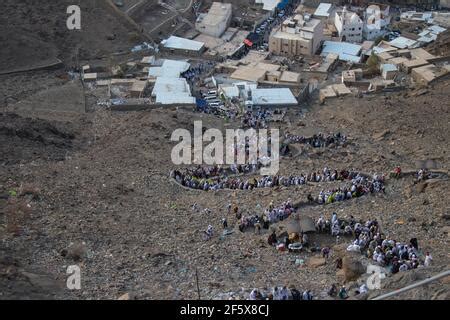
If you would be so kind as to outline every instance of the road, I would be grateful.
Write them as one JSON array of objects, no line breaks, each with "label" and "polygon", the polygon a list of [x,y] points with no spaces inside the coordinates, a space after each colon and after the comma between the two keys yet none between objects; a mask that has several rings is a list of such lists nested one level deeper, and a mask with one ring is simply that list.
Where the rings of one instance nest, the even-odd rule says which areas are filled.
[{"label": "road", "polygon": [[127,9],[126,9],[125,13],[128,14],[136,7],[143,3],[143,2],[147,0],[135,0],[132,2],[137,1],[133,4],[129,4],[132,5]]},{"label": "road", "polygon": [[[151,30],[149,32],[150,34],[154,32],[160,28],[164,24],[178,16],[182,13],[184,13],[191,9],[191,8],[193,4],[193,0],[191,0],[186,8],[179,10],[178,10],[160,0],[157,2],[163,7],[173,12],[175,14],[166,19]],[[181,17],[183,22],[187,23],[192,27],[194,27],[192,23],[186,19],[182,17]]]}]

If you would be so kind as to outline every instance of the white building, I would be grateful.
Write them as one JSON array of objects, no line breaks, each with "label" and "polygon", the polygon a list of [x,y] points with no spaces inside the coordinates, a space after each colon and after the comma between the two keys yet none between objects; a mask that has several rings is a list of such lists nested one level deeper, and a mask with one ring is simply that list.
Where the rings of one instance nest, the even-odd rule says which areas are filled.
[{"label": "white building", "polygon": [[152,93],[152,97],[154,97],[156,103],[165,104],[196,104],[196,99],[191,94],[189,85],[185,78],[158,77],[155,83]]},{"label": "white building", "polygon": [[398,37],[388,43],[391,46],[400,49],[411,49],[419,47],[420,43],[418,41],[407,38],[405,37],[401,36],[399,37]]},{"label": "white building", "polygon": [[335,8],[333,4],[329,3],[320,3],[313,15],[314,18],[319,19],[325,22],[333,23],[335,15]]},{"label": "white building", "polygon": [[431,22],[433,19],[433,13],[431,12],[422,12],[410,11],[406,11],[408,12],[403,12],[401,15],[401,19],[404,20],[414,21],[421,22]]},{"label": "white building", "polygon": [[421,43],[425,45],[437,40],[438,35],[446,31],[447,29],[437,25],[432,25],[424,30],[420,33],[417,35],[420,37],[416,40]]},{"label": "white building", "polygon": [[365,23],[363,29],[363,35],[364,39],[368,40],[373,41],[380,37],[386,35],[387,29],[391,22],[390,6],[386,5],[377,4],[368,6],[365,12]]},{"label": "white building", "polygon": [[149,81],[155,81],[154,87],[152,91],[152,96],[155,100],[156,103],[165,104],[195,104],[196,100],[191,94],[190,87],[185,78],[181,78],[181,74],[189,69],[190,64],[184,61],[171,60],[165,59],[161,66],[149,67]]},{"label": "white building", "polygon": [[219,91],[224,94],[228,98],[242,98],[247,106],[274,107],[295,106],[299,103],[289,88],[257,88],[257,83],[245,82],[237,82],[229,85],[219,85]]},{"label": "white building", "polygon": [[356,13],[350,12],[345,8],[340,12],[336,12],[335,17],[335,26],[342,41],[346,42],[357,43],[361,43],[363,40],[363,31],[364,23],[360,17]]},{"label": "white building", "polygon": [[258,88],[253,90],[251,100],[253,105],[256,106],[268,107],[273,106],[277,107],[286,106],[294,106],[298,104],[297,100],[289,88]]},{"label": "white building", "polygon": [[198,31],[204,34],[219,38],[225,31],[229,27],[232,17],[232,4],[228,3],[213,2],[213,3],[207,14],[200,14],[197,19],[195,26]]},{"label": "white building", "polygon": [[293,18],[285,20],[280,27],[272,32],[269,39],[269,51],[277,55],[294,56],[302,55],[311,56],[317,52],[323,40],[323,22],[319,19],[313,19],[308,15],[304,15],[296,14]]},{"label": "white building", "polygon": [[169,38],[162,41],[161,44],[165,48],[171,50],[186,51],[191,52],[200,53],[203,51],[205,44],[202,42],[195,41],[188,39],[175,36],[170,36]]},{"label": "white building", "polygon": [[322,57],[326,57],[330,54],[334,54],[339,56],[339,60],[352,63],[359,63],[361,60],[361,56],[362,46],[356,44],[345,42],[325,41],[323,45],[323,49],[321,55]]}]

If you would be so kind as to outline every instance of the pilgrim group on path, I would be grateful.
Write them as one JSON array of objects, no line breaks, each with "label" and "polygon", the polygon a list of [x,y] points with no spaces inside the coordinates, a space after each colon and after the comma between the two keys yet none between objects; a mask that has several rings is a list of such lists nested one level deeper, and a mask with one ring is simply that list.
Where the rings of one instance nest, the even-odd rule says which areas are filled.
[{"label": "pilgrim group on path", "polygon": [[[316,232],[321,233],[329,233],[336,238],[336,242],[342,237],[351,237],[353,238],[346,251],[358,252],[371,260],[373,264],[384,268],[388,273],[393,274],[432,265],[433,259],[430,253],[421,251],[419,247],[417,238],[411,238],[408,243],[389,238],[382,232],[377,219],[365,221],[358,221],[352,216],[348,219],[339,219],[335,211],[330,219],[326,219],[322,214],[316,221]],[[352,181],[352,187],[330,193],[322,191],[317,199],[312,200],[320,203],[329,203],[359,196],[368,192],[384,192],[384,177],[375,175],[371,178],[356,172],[343,170],[339,172],[325,168],[322,173],[314,172],[309,175],[300,175],[308,182],[347,180]],[[269,229],[270,224],[286,219],[297,210],[289,199],[277,207],[271,202],[266,210],[260,215],[255,214],[246,216],[242,214],[237,206],[227,205],[228,214],[234,213],[239,224],[239,229],[242,233],[248,228],[254,228],[256,234],[260,234],[261,228]],[[271,291],[254,288],[247,299],[254,300],[312,300],[314,296],[309,289],[302,293],[293,286],[289,287],[284,286],[280,287],[274,287]],[[190,170],[189,174],[193,177],[206,179],[227,174],[229,170],[234,173],[246,173],[253,172],[253,167],[234,167],[232,170],[216,166],[217,167],[200,167]],[[288,237],[278,239],[274,230],[267,239],[269,245],[278,249],[282,246],[289,248],[289,252],[295,251],[291,247],[296,244]],[[346,287],[342,286],[339,291],[334,283],[328,291],[328,295],[334,298],[345,299],[349,297]],[[330,247],[317,248],[309,248],[315,252],[320,252],[323,258],[328,259],[331,251]],[[422,169],[417,172],[415,181],[422,181],[430,178],[430,174],[426,170]],[[301,234],[297,242],[301,244],[302,249],[310,246],[307,234]],[[209,225],[205,232],[205,240],[210,240],[213,236],[213,226]],[[356,293],[360,294],[367,293],[369,288],[363,283]],[[225,217],[221,223],[225,231],[228,227],[228,221]],[[173,178],[180,178],[181,172],[173,172]],[[277,177],[278,185],[286,177]],[[342,268],[342,262],[335,265]],[[330,200],[331,196],[335,200]]]},{"label": "pilgrim group on path", "polygon": [[328,204],[342,201],[362,196],[371,193],[376,193],[385,192],[384,177],[376,174],[371,177],[357,171],[342,170],[340,171],[324,168],[322,172],[316,171],[306,174],[286,176],[267,176],[247,178],[243,178],[229,175],[247,174],[254,173],[258,170],[258,165],[246,165],[242,166],[233,166],[227,169],[219,166],[198,167],[193,169],[188,169],[184,172],[177,170],[171,172],[171,177],[181,185],[188,188],[206,191],[212,191],[225,189],[238,190],[252,190],[258,188],[264,188],[287,187],[305,185],[309,183],[329,182],[338,181],[347,182],[344,186],[320,191],[316,198],[309,194],[307,198],[309,203],[324,204]]},{"label": "pilgrim group on path", "polygon": [[338,145],[343,146],[347,141],[347,137],[339,132],[337,133],[333,133],[327,134],[319,133],[312,136],[308,137],[297,135],[292,135],[288,133],[285,134],[285,139],[292,143],[307,144],[315,148],[321,148],[328,147],[332,144],[336,146]]}]

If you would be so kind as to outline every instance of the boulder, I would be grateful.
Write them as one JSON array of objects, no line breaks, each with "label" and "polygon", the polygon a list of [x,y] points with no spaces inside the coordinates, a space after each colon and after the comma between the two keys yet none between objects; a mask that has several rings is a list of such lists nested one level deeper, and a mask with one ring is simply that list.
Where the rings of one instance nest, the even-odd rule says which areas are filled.
[{"label": "boulder", "polygon": [[343,269],[339,269],[336,273],[336,276],[339,282],[344,282],[345,280],[345,274]]},{"label": "boulder", "polygon": [[347,254],[347,250],[348,244],[344,243],[341,244],[333,245],[332,250],[337,257],[342,257],[346,255]]},{"label": "boulder", "polygon": [[428,183],[426,182],[423,182],[416,184],[414,189],[416,193],[420,193],[424,192],[426,188],[428,185]]},{"label": "boulder", "polygon": [[346,282],[357,280],[361,275],[365,273],[366,270],[361,262],[358,258],[353,255],[346,255],[343,259],[343,269],[345,281]]},{"label": "boulder", "polygon": [[77,242],[75,243],[71,243],[67,249],[62,250],[61,255],[67,259],[70,259],[76,262],[83,261],[87,256],[87,248],[85,242]]},{"label": "boulder", "polygon": [[322,266],[326,264],[326,259],[318,256],[316,257],[311,257],[307,262],[308,267],[312,268],[316,268]]}]

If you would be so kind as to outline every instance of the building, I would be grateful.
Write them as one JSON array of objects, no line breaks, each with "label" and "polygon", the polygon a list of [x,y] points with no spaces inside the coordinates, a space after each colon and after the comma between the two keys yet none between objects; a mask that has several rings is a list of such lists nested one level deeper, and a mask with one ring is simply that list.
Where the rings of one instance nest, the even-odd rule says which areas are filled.
[{"label": "building", "polygon": [[390,6],[381,4],[374,4],[367,7],[365,13],[365,21],[363,29],[363,35],[364,39],[372,41],[376,40],[376,39],[385,35],[390,24],[391,23]]},{"label": "building", "polygon": [[280,65],[261,62],[253,63],[249,65],[239,66],[235,70],[230,76],[231,79],[239,80],[257,83],[269,82],[290,85],[298,85],[300,82],[300,74],[298,73],[287,71],[280,71]]},{"label": "building", "polygon": [[313,15],[314,18],[319,19],[325,22],[326,23],[332,23],[334,22],[335,12],[335,8],[333,4],[329,3],[320,3]]},{"label": "building", "polygon": [[433,17],[433,13],[431,12],[424,12],[410,11],[406,11],[408,12],[404,12],[401,14],[401,18],[402,20],[420,22],[428,22],[432,21]]},{"label": "building", "polygon": [[420,59],[414,59],[408,60],[402,63],[401,67],[402,71],[407,72],[405,73],[410,73],[413,69],[428,65],[429,63],[428,61],[418,58]]},{"label": "building", "polygon": [[363,30],[364,24],[361,18],[355,13],[348,11],[345,6],[342,12],[336,12],[335,15],[334,23],[339,36],[343,42],[360,43],[363,41]]},{"label": "building", "polygon": [[[450,28],[450,12],[446,12],[434,11],[433,14],[433,23],[446,28]],[[450,3],[450,0],[448,0],[449,1]]]},{"label": "building", "polygon": [[191,96],[190,88],[185,78],[158,77],[156,81],[152,92],[152,96],[157,104],[187,104],[192,105],[196,103],[195,97]]},{"label": "building", "polygon": [[301,55],[310,56],[314,55],[318,50],[323,40],[323,23],[321,20],[312,18],[310,15],[304,15],[297,14],[293,18],[285,20],[279,28],[274,30],[270,36],[269,41],[269,51],[274,54],[288,56],[292,57]]},{"label": "building", "polygon": [[262,4],[263,6],[263,10],[273,12],[277,7],[281,1],[282,0],[255,0],[255,4]]},{"label": "building", "polygon": [[383,79],[388,80],[394,80],[397,75],[398,71],[398,69],[396,65],[392,64],[381,64],[380,69]]},{"label": "building", "polygon": [[427,61],[432,62],[437,59],[438,59],[438,57],[430,53],[424,49],[422,48],[416,48],[418,49],[414,49],[408,50],[408,56],[415,59],[422,59]]},{"label": "building", "polygon": [[153,66],[149,68],[149,72],[148,77],[150,80],[155,79],[159,77],[165,77],[180,78],[181,74],[189,69],[190,65],[188,62],[184,61],[173,60],[165,59],[160,66]]},{"label": "building", "polygon": [[402,68],[403,64],[410,60],[409,59],[405,57],[394,57],[396,58],[392,58],[386,61],[384,62],[386,62],[393,65],[397,67],[397,69],[398,69]]},{"label": "building", "polygon": [[418,37],[417,41],[424,45],[426,45],[432,42],[437,40],[439,34],[444,33],[447,29],[442,27],[438,25],[433,25],[422,31],[422,32],[418,34],[419,38]]},{"label": "building", "polygon": [[195,25],[197,30],[202,33],[215,37],[221,37],[222,35],[229,26],[232,18],[232,4],[228,3],[213,2],[213,3],[207,14],[200,14],[198,17]]},{"label": "building", "polygon": [[141,61],[140,64],[146,66],[148,66],[154,64],[155,60],[155,56],[144,56]]},{"label": "building", "polygon": [[83,80],[87,82],[94,81],[96,81],[98,77],[98,73],[84,73],[83,76]]},{"label": "building", "polygon": [[419,44],[418,41],[414,40],[401,36],[400,36],[389,42],[389,46],[390,45],[396,48],[401,49],[414,48],[418,47]]},{"label": "building", "polygon": [[258,88],[251,91],[251,100],[249,96],[249,101],[251,101],[253,106],[264,107],[276,107],[295,106],[299,104],[297,100],[289,88]]},{"label": "building", "polygon": [[257,88],[257,84],[246,82],[238,82],[230,85],[219,85],[219,90],[227,99],[238,98],[243,100],[248,107],[278,107],[297,106],[298,102],[292,92],[289,88]]},{"label": "building", "polygon": [[414,80],[418,83],[422,84],[427,85],[446,76],[450,73],[450,64],[442,67],[438,67],[431,64],[412,69],[411,75]]},{"label": "building", "polygon": [[346,70],[342,72],[342,83],[350,83],[358,81],[362,79],[363,77],[363,70],[361,69],[355,69],[351,70]]},{"label": "building", "polygon": [[130,94],[132,98],[141,98],[143,95],[148,83],[147,81],[142,81],[136,80],[132,85],[132,86],[130,90]]},{"label": "building", "polygon": [[157,104],[195,104],[196,100],[191,94],[190,87],[185,78],[181,78],[181,74],[189,69],[190,64],[184,61],[170,60],[167,59],[159,66],[150,67],[148,77],[151,82],[155,82],[152,92],[152,96]]},{"label": "building", "polygon": [[397,86],[394,80],[375,79],[371,81],[369,86],[368,89],[369,92],[380,92],[380,91],[392,89],[397,87]]},{"label": "building", "polygon": [[166,51],[181,53],[194,54],[200,55],[205,49],[205,44],[201,42],[195,41],[189,39],[173,36],[171,36],[167,39],[162,41],[161,44]]},{"label": "building", "polygon": [[229,27],[220,38],[213,37],[205,34],[201,34],[197,36],[194,40],[204,43],[207,50],[206,54],[212,56],[221,56],[225,58],[233,58],[239,55],[245,49],[245,45],[244,41],[250,33],[247,31]]},{"label": "building", "polygon": [[355,63],[359,63],[361,60],[361,56],[362,46],[360,45],[344,42],[329,41],[325,41],[323,47],[321,55],[322,57],[326,57],[330,54],[335,54],[339,56],[339,60],[347,62]]},{"label": "building", "polygon": [[336,84],[330,85],[324,88],[319,91],[319,99],[321,103],[323,103],[328,99],[336,97],[344,96],[348,95],[352,93],[350,89],[343,83],[341,84]]}]

